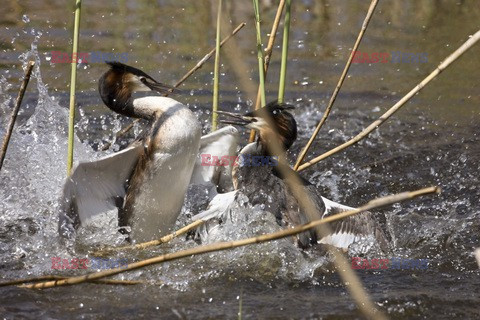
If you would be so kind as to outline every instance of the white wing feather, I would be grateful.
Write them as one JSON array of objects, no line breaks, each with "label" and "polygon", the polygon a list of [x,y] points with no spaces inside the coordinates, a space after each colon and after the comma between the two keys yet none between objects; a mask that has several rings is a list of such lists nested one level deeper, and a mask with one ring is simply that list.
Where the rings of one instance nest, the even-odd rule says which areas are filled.
[{"label": "white wing feather", "polygon": [[77,213],[82,224],[83,223],[97,214],[116,208],[115,203],[117,197],[123,198],[125,195],[125,185],[133,170],[143,149],[142,143],[138,142],[121,151],[110,155],[95,161],[79,163],[75,168],[72,175],[68,178],[64,186],[63,201],[75,201],[77,206]]},{"label": "white wing feather", "polygon": [[323,217],[325,217],[331,214],[333,209],[334,212],[339,212],[351,210],[355,209],[355,208],[340,204],[326,198],[322,197],[322,199],[325,205],[325,211],[323,215]]},{"label": "white wing feather", "polygon": [[[238,130],[232,126],[227,126],[214,132],[201,137],[198,155],[190,183],[193,184],[207,184],[212,183],[219,186],[220,190],[224,187],[227,188],[227,184],[231,184],[231,169],[233,164],[230,160],[235,156],[238,143]],[[225,166],[216,166],[202,165],[202,155],[210,155],[211,158],[216,157],[220,159],[225,156],[228,156],[229,164]]]},{"label": "white wing feather", "polygon": [[[338,248],[348,249],[349,245],[350,245],[359,239],[358,235],[353,233],[345,232],[335,232],[323,238],[318,243],[328,244],[334,246]],[[337,203],[326,198],[322,197],[322,199],[325,205],[325,211],[323,215],[323,218],[330,215],[340,212],[355,209],[351,207]]]}]

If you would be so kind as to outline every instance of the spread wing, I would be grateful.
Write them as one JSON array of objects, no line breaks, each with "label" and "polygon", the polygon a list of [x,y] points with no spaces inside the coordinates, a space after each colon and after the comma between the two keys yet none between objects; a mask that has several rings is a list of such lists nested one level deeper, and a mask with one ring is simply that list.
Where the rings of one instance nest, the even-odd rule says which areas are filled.
[{"label": "spread wing", "polygon": [[[236,151],[238,143],[238,130],[232,126],[227,126],[216,131],[201,137],[199,152],[190,183],[193,184],[207,184],[212,183],[217,186],[219,190],[224,191],[231,189],[231,169],[236,155]],[[221,162],[223,157],[223,165],[215,164],[216,158]]]},{"label": "spread wing", "polygon": [[[383,230],[375,219],[372,213],[367,211],[330,224],[330,226],[332,233],[326,237],[322,238],[319,243],[329,244],[339,248],[348,249],[349,245],[360,240],[360,238],[368,236],[373,236],[377,241],[381,249],[384,251],[388,251],[388,241]],[[325,211],[323,218],[346,211],[354,209],[354,208],[340,204],[322,197],[325,207]]]},{"label": "spread wing", "polygon": [[140,155],[143,151],[143,143],[137,142],[127,148],[119,152],[107,156],[96,161],[79,163],[75,168],[72,174],[66,181],[63,189],[59,225],[59,231],[61,235],[68,236],[81,224],[97,214],[119,207],[125,195],[125,186]]},{"label": "spread wing", "polygon": [[229,218],[231,206],[235,201],[236,196],[239,191],[233,191],[225,193],[216,194],[210,202],[207,208],[204,212],[198,214],[192,217],[192,221],[202,220],[206,222],[198,227],[196,231],[195,237],[203,241],[203,240],[207,239],[208,234],[218,229],[219,225],[223,222],[227,221]]}]

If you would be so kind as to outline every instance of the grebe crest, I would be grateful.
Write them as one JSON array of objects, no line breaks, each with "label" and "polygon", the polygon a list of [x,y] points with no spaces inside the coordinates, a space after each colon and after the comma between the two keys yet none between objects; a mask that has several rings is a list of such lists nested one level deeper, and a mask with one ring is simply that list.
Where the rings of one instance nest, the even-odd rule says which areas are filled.
[{"label": "grebe crest", "polygon": [[170,86],[160,83],[141,70],[124,64],[119,62],[106,62],[111,68],[102,75],[99,81],[99,93],[105,105],[115,112],[130,117],[148,119],[152,119],[153,114],[140,112],[133,107],[132,93],[143,91],[154,91],[162,94],[166,94],[171,92],[175,89]]},{"label": "grebe crest", "polygon": [[185,194],[192,175],[200,144],[201,126],[194,114],[186,106],[175,100],[167,97],[151,96],[133,98],[132,93],[138,91],[155,91],[161,93],[170,92],[172,88],[158,82],[139,69],[117,62],[109,62],[110,69],[103,74],[99,82],[99,89],[102,100],[112,111],[126,116],[152,120],[149,132],[144,138],[121,151],[92,162],[79,163],[64,185],[62,208],[59,223],[60,234],[69,237],[79,225],[95,215],[117,207],[120,227],[127,226],[131,227],[131,238],[138,241],[154,239],[169,232],[180,212]]}]

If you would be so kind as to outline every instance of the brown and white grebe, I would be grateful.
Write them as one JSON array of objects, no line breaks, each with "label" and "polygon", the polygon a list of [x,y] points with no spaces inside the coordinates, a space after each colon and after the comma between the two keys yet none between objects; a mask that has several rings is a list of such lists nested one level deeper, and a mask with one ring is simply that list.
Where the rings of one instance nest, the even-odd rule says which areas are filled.
[{"label": "brown and white grebe", "polygon": [[153,91],[165,93],[174,89],[158,82],[139,69],[117,62],[109,62],[110,69],[99,79],[99,90],[102,100],[112,111],[130,117],[146,119],[151,121],[150,131],[142,140],[138,141],[121,151],[92,162],[79,163],[65,183],[59,221],[59,232],[61,236],[72,238],[80,225],[93,216],[118,207],[119,227],[129,226],[131,230],[129,237],[136,241],[152,240],[169,232],[176,220],[183,204],[185,194],[195,168],[194,181],[214,180],[212,176],[217,172],[205,172],[205,168],[195,166],[199,149],[206,149],[224,140],[231,144],[236,138],[237,131],[234,127],[225,128],[201,138],[201,127],[195,115],[185,106],[179,102],[168,97],[152,96],[135,98],[131,95],[137,91]]},{"label": "brown and white grebe", "polygon": [[[306,223],[313,219],[319,219],[353,208],[336,203],[321,196],[316,187],[303,178],[280,159],[276,167],[270,164],[264,165],[253,165],[242,165],[242,160],[234,167],[232,175],[235,191],[218,195],[218,199],[213,199],[209,209],[194,218],[218,220],[223,221],[228,219],[229,206],[234,202],[240,192],[247,197],[251,205],[261,205],[265,210],[275,215],[277,222],[282,226],[288,227]],[[245,158],[280,157],[281,155],[273,153],[269,145],[275,138],[286,152],[297,138],[297,127],[296,122],[292,114],[288,112],[293,106],[278,103],[274,100],[262,109],[242,115],[226,112],[218,112],[230,117],[234,120],[220,120],[226,124],[236,125],[256,130],[258,134],[258,141],[245,146],[238,156]],[[297,236],[297,244],[304,248],[316,243],[328,244],[344,249],[364,237],[372,236],[378,243],[382,250],[388,250],[388,242],[382,229],[370,212],[365,212],[330,225],[331,233],[325,237],[321,237],[315,229]],[[310,218],[301,209],[298,201],[287,183],[283,174],[287,169],[289,174],[295,174],[298,178],[294,188],[301,188],[316,209],[316,216]],[[210,223],[196,233],[201,237],[215,228],[214,223]],[[281,171],[277,166],[283,166]]]}]

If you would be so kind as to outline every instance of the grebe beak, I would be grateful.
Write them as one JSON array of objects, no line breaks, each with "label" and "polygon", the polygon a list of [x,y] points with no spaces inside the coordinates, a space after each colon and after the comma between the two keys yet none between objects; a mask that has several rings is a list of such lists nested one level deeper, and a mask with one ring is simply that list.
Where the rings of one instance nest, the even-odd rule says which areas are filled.
[{"label": "grebe beak", "polygon": [[215,113],[233,118],[235,119],[229,120],[220,119],[219,122],[225,124],[236,125],[245,127],[257,121],[256,117],[245,116],[234,113],[222,111],[214,111]]},{"label": "grebe beak", "polygon": [[149,88],[150,90],[158,92],[162,94],[167,94],[171,93],[175,90],[176,92],[180,91],[174,88],[174,87],[158,82],[152,78],[141,77],[140,80],[143,84]]}]

